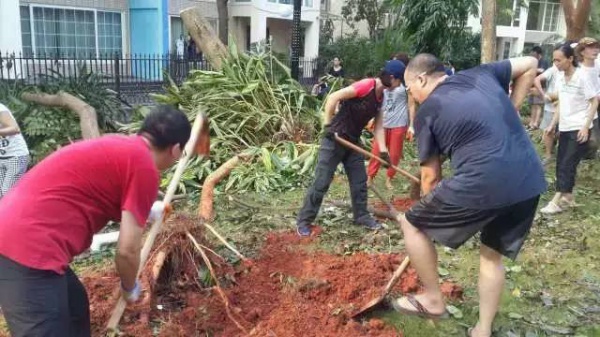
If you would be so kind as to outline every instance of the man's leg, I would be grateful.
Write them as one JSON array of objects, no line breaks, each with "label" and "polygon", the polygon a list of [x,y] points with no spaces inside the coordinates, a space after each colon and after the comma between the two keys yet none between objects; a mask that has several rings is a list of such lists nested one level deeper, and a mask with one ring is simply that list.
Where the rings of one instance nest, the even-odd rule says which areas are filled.
[{"label": "man's leg", "polygon": [[368,198],[367,181],[367,177],[364,164],[364,157],[356,152],[348,149],[346,155],[343,160],[344,168],[348,177],[350,188],[354,221],[356,223],[364,226],[370,229],[376,230],[381,228],[381,226],[370,214],[367,209]]},{"label": "man's leg", "polygon": [[505,272],[501,254],[481,243],[480,252],[479,293],[479,320],[472,333],[472,337],[486,337],[491,336],[493,322],[498,309],[505,281]]},{"label": "man's leg", "polygon": [[[406,250],[411,261],[411,266],[415,269],[424,288],[424,292],[413,297],[431,314],[442,314],[445,310],[445,306],[442,294],[439,285],[439,279],[437,267],[437,253],[431,239],[424,233],[414,226],[402,215],[400,221],[402,230],[404,235],[404,239]],[[405,297],[399,299],[397,304],[401,307],[410,310],[415,310],[414,306]]]},{"label": "man's leg", "polygon": [[339,164],[345,151],[333,140],[324,137],[320,146],[318,162],[315,171],[315,178],[305,197],[303,206],[298,215],[297,220],[298,231],[304,236],[310,235],[310,227],[318,213],[323,200],[324,196],[328,190],[338,164]]},{"label": "man's leg", "polygon": [[28,337],[32,336],[59,337],[69,336],[69,311],[67,293],[67,284],[66,277],[52,272],[32,269],[21,265],[4,257],[0,256],[0,303],[12,337]]},{"label": "man's leg", "polygon": [[66,272],[68,295],[68,300],[70,316],[70,337],[90,337],[91,335],[90,321],[89,302],[87,293],[83,285],[78,278],[76,274],[69,268]]}]

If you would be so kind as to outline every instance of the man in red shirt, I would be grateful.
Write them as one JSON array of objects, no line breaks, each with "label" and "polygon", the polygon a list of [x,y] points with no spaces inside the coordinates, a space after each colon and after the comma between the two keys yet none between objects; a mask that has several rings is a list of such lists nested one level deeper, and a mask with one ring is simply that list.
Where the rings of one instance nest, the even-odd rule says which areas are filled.
[{"label": "man in red shirt", "polygon": [[186,115],[170,106],[157,106],[146,118],[137,136],[112,135],[73,144],[55,152],[33,168],[0,202],[0,303],[12,337],[36,336],[53,337],[90,336],[89,302],[84,287],[69,267],[72,258],[89,248],[94,234],[100,231],[108,221],[120,221],[121,225],[115,260],[124,297],[131,303],[139,298],[140,288],[136,276],[140,261],[140,251],[143,231],[152,206],[157,197],[159,185],[159,171],[167,169],[177,161],[190,135],[191,127]]}]

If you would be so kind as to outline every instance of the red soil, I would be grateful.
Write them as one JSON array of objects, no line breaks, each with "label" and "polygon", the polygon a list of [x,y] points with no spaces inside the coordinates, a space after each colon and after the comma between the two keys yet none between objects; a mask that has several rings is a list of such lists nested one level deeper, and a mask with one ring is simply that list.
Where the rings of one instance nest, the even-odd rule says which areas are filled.
[{"label": "red soil", "polygon": [[[216,292],[210,289],[201,290],[194,283],[173,281],[164,290],[157,286],[151,308],[138,306],[127,310],[121,325],[125,336],[151,336],[151,322],[163,322],[159,336],[203,336],[207,334],[226,337],[245,336],[325,337],[350,336],[369,336],[390,337],[403,335],[376,318],[363,322],[349,319],[362,306],[378,295],[404,257],[398,254],[370,254],[360,253],[349,256],[339,256],[307,250],[309,242],[316,239],[300,239],[295,232],[269,233],[259,258],[235,271],[224,266],[215,266],[222,280],[226,278],[233,281],[223,286],[234,318],[243,326],[246,332],[237,327],[227,315],[223,302]],[[114,288],[118,282],[114,272],[101,277],[94,275],[82,278],[90,296],[94,336],[100,336],[114,304],[116,295]],[[415,271],[409,267],[394,289],[394,293],[419,292],[419,284]],[[443,285],[443,289],[454,297],[458,292],[455,285]]]}]

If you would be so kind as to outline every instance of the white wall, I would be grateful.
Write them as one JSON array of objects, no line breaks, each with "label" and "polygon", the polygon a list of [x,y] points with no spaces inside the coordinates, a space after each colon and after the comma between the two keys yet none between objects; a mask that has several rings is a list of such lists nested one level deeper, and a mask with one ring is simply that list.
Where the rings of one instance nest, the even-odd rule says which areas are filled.
[{"label": "white wall", "polygon": [[[0,52],[3,60],[0,66],[3,69],[2,74],[2,78],[12,78],[20,76],[21,71],[19,62],[7,62],[6,58],[9,54],[7,53],[19,53],[22,49],[22,43],[20,17],[19,0],[0,0]],[[8,69],[9,63],[12,63],[10,69]]]}]

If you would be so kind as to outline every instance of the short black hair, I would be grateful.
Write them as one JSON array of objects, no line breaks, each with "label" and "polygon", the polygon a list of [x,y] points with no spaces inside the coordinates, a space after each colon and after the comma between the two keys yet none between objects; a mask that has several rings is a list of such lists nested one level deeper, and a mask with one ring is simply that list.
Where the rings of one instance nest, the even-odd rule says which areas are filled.
[{"label": "short black hair", "polygon": [[534,52],[540,55],[543,55],[543,51],[541,47],[539,46],[534,46],[533,48],[532,46],[531,52]]},{"label": "short black hair", "polygon": [[430,75],[439,73],[440,75],[444,75],[446,70],[444,65],[438,58],[431,54],[423,53],[419,54],[410,60],[406,70],[416,73],[425,73],[426,75]]},{"label": "short black hair", "polygon": [[182,151],[190,137],[191,131],[191,125],[186,115],[181,111],[170,105],[158,105],[152,109],[150,113],[145,118],[138,134],[145,134],[149,136],[151,144],[158,149],[163,150],[179,143]]}]

